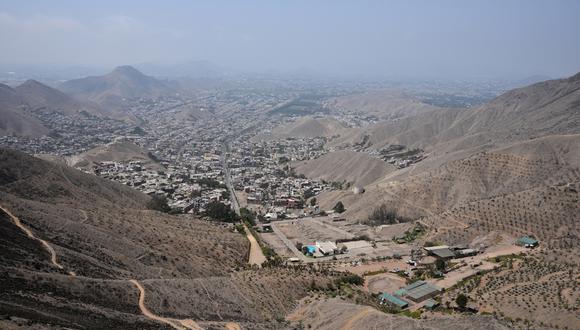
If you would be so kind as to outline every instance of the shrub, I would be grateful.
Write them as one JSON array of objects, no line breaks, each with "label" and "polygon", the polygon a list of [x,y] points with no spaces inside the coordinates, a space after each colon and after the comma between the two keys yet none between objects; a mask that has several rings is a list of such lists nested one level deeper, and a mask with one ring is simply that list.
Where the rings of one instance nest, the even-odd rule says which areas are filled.
[{"label": "shrub", "polygon": [[345,210],[345,208],[342,202],[340,201],[339,200],[333,208],[334,211],[338,213],[343,213]]},{"label": "shrub", "polygon": [[368,225],[377,226],[387,224],[391,224],[402,223],[412,221],[411,219],[398,215],[397,211],[388,207],[387,205],[383,203],[370,214],[367,220]]},{"label": "shrub", "polygon": [[240,219],[235,212],[228,206],[220,202],[210,202],[206,208],[205,215],[215,220],[234,223]]},{"label": "shrub", "polygon": [[459,294],[456,298],[455,303],[462,309],[463,309],[467,306],[468,298],[467,296],[463,294]]},{"label": "shrub", "polygon": [[148,201],[146,207],[152,210],[156,210],[162,212],[169,213],[171,210],[167,202],[167,198],[163,195],[157,195],[157,194],[152,196],[150,200]]}]

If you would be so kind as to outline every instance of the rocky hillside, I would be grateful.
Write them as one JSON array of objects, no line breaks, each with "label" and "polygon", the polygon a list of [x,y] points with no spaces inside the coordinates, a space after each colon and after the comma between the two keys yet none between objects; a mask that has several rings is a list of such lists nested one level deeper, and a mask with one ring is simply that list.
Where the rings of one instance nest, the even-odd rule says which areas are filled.
[{"label": "rocky hillside", "polygon": [[[39,328],[44,329],[77,328],[156,329],[176,327],[185,329],[239,327],[247,329],[276,329],[284,327],[283,318],[294,307],[295,302],[308,294],[308,285],[313,281],[324,286],[334,278],[309,269],[272,268],[256,271],[247,266],[248,240],[226,225],[186,216],[172,216],[147,209],[149,197],[120,184],[112,182],[14,151],[2,149],[0,153],[0,228],[0,247],[3,251],[0,266],[0,328]],[[146,315],[143,308],[165,320],[156,321]],[[140,295],[144,302],[139,306]]]},{"label": "rocky hillside", "polygon": [[26,110],[26,106],[20,95],[11,87],[0,83],[0,135],[38,136],[41,136],[48,133],[49,131],[41,122]]}]

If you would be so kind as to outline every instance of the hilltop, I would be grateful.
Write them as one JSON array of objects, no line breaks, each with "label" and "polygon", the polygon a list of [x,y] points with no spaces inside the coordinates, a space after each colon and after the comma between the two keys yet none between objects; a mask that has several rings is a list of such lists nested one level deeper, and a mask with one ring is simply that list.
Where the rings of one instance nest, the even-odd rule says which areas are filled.
[{"label": "hilltop", "polygon": [[130,99],[142,97],[152,98],[169,94],[174,93],[173,89],[164,83],[152,77],[146,75],[131,66],[119,66],[109,73],[101,76],[92,76],[84,78],[66,81],[58,87],[62,91],[79,99],[94,102],[104,107],[110,107],[118,109],[123,103],[123,99]]},{"label": "hilltop", "polygon": [[68,115],[83,112],[99,116],[110,116],[115,114],[105,110],[95,104],[79,101],[68,95],[58,90],[41,83],[35,80],[28,80],[15,88],[14,88],[23,101],[26,104],[33,109],[38,109],[40,108],[63,113]]},{"label": "hilltop", "polygon": [[80,154],[68,157],[67,161],[72,167],[90,169],[96,162],[113,161],[121,162],[138,161],[146,168],[157,170],[162,170],[163,168],[159,161],[153,158],[151,153],[137,145],[129,141],[116,141],[106,145],[97,147]]},{"label": "hilltop", "polygon": [[376,150],[390,144],[411,145],[436,150],[455,151],[486,146],[492,146],[555,134],[574,134],[580,132],[580,73],[572,77],[542,82],[506,92],[493,100],[476,108],[460,109],[441,109],[437,111],[430,111],[392,121],[380,122],[366,130],[359,133],[360,139],[367,134],[370,138],[370,143]]},{"label": "hilltop", "polygon": [[[370,150],[379,150],[385,146],[396,144],[425,148],[427,155],[426,159],[408,168],[388,173],[368,185],[366,194],[356,196],[346,191],[327,193],[319,198],[325,207],[339,200],[346,202],[348,214],[356,218],[366,218],[373,206],[386,202],[403,214],[415,218],[440,214],[465,203],[557,185],[574,184],[579,180],[579,158],[576,146],[580,145],[580,83],[577,75],[570,78],[543,82],[508,92],[488,103],[473,109],[454,109],[429,112],[391,122],[379,123],[365,132]],[[326,167],[318,167],[319,173],[328,173],[327,180],[333,180],[331,167],[329,163]]]},{"label": "hilltop", "polygon": [[19,94],[12,88],[4,84],[0,84],[0,135],[16,135],[37,136],[41,136],[49,132],[48,128],[45,127],[40,120],[34,117],[25,110],[25,106],[23,101]]},{"label": "hilltop", "polygon": [[364,153],[348,151],[331,152],[319,158],[311,160],[299,162],[292,165],[295,169],[297,173],[306,175],[308,177],[333,181],[344,181],[349,182],[357,186],[365,186],[383,177],[394,170],[394,167],[381,160]]},{"label": "hilltop", "polygon": [[0,110],[3,114],[0,118],[0,135],[8,135],[12,134],[16,135],[37,137],[50,133],[40,114],[54,112],[70,116],[78,114],[86,114],[101,117],[120,117],[120,115],[114,111],[105,109],[93,103],[80,101],[58,90],[34,80],[28,80],[23,83],[13,88],[6,85],[0,84]]},{"label": "hilltop", "polygon": [[301,117],[290,123],[279,126],[273,130],[273,134],[277,137],[329,137],[335,135],[340,135],[341,132],[345,131],[346,127],[336,119],[328,117],[321,117],[321,118],[306,116],[308,117]]},{"label": "hilltop", "polygon": [[323,102],[324,107],[332,111],[344,111],[346,110],[375,117],[381,120],[393,120],[417,115],[423,113],[443,109],[438,107],[427,104],[403,92],[395,90],[385,90],[383,91],[374,91],[342,96],[329,99]]}]

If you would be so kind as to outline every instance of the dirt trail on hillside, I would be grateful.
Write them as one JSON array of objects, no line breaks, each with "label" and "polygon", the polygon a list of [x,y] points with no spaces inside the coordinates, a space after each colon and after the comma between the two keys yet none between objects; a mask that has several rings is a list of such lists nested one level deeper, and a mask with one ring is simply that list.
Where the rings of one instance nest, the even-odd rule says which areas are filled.
[{"label": "dirt trail on hillside", "polygon": [[[16,226],[26,233],[28,237],[41,243],[45,250],[50,254],[51,258],[51,263],[58,268],[64,270],[64,267],[58,262],[56,252],[52,246],[46,241],[42,239],[35,236],[30,229],[29,229],[23,224],[19,218],[14,215],[6,208],[0,205],[0,209],[10,217]],[[76,276],[75,272],[69,271],[69,275]]]},{"label": "dirt trail on hillside", "polygon": [[145,291],[143,287],[137,280],[132,279],[128,280],[137,287],[140,292],[139,301],[139,307],[144,316],[155,321],[167,324],[174,328],[178,330],[198,330],[203,329],[194,321],[189,319],[181,320],[167,318],[156,315],[149,311],[145,304]]},{"label": "dirt trail on hillside", "polygon": [[227,330],[242,330],[241,326],[239,324],[235,323],[226,323],[225,326]]},{"label": "dirt trail on hillside", "polygon": [[250,265],[261,265],[266,261],[266,257],[264,256],[263,252],[256,239],[246,226],[245,225],[245,229],[247,237],[250,242],[250,248],[249,261],[248,261]]},{"label": "dirt trail on hillside", "polygon": [[366,308],[354,315],[349,319],[347,321],[341,328],[341,330],[345,330],[356,329],[352,327],[356,322],[365,317],[369,314],[375,311],[373,308],[369,307],[367,308]]}]

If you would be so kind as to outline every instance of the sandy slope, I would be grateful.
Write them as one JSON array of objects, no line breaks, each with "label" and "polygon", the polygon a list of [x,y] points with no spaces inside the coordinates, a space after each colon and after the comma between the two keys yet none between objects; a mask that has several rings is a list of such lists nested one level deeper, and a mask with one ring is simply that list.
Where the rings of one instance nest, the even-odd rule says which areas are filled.
[{"label": "sandy slope", "polygon": [[329,181],[345,181],[350,182],[357,186],[365,186],[383,177],[394,170],[395,168],[387,163],[379,159],[364,153],[349,151],[335,151],[327,154],[319,158],[311,160],[295,163],[293,166],[298,174],[304,174],[308,177],[312,178],[323,179]]}]

